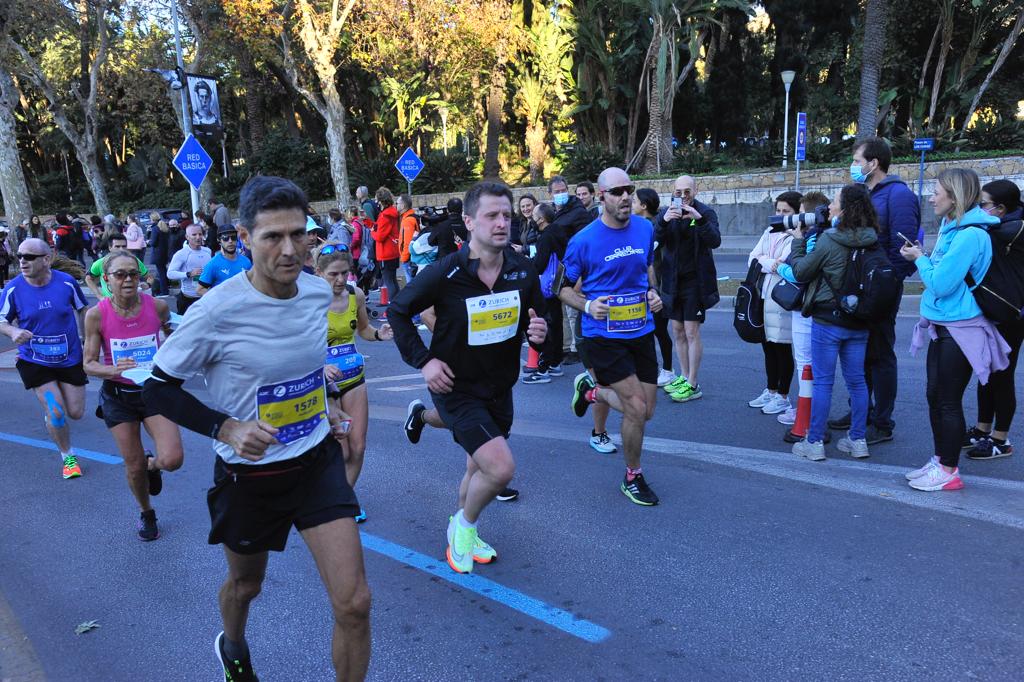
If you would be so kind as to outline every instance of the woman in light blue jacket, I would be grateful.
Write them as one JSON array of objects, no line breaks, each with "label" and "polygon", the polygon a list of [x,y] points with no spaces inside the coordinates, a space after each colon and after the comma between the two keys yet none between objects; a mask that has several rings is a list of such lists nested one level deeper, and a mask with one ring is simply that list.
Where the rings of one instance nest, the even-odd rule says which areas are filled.
[{"label": "woman in light blue jacket", "polygon": [[[939,174],[931,201],[936,215],[941,216],[941,225],[935,248],[930,256],[924,254],[919,244],[905,243],[901,251],[902,256],[915,264],[925,288],[920,303],[921,321],[915,329],[914,347],[923,346],[923,334],[930,335],[927,357],[927,396],[935,453],[924,466],[906,474],[912,488],[925,491],[957,490],[964,487],[958,469],[962,438],[966,428],[962,402],[964,393],[973,372],[984,382],[999,360],[992,360],[1005,345],[992,323],[985,318],[964,278],[970,273],[976,283],[982,281],[991,263],[992,251],[987,228],[999,221],[979,207],[980,183],[977,174],[968,169],[948,169]],[[1002,353],[1005,367],[1005,349]]]}]

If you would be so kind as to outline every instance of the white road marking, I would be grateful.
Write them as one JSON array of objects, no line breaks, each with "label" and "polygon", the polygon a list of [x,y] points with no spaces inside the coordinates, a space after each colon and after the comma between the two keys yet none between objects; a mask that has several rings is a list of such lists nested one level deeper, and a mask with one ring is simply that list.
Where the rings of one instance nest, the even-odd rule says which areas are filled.
[{"label": "white road marking", "polygon": [[407,374],[382,377],[374,377],[366,379],[366,383],[378,383],[396,381],[402,381],[417,378],[422,378],[422,374],[419,372]]}]

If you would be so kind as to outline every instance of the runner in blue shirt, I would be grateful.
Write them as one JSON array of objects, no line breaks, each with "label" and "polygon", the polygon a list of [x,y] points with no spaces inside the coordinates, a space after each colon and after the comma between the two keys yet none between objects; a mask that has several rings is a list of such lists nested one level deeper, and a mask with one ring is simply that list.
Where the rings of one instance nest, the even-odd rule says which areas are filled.
[{"label": "runner in blue shirt", "polygon": [[250,270],[252,266],[250,259],[238,252],[238,240],[237,229],[231,224],[218,227],[218,240],[220,244],[220,250],[204,267],[198,281],[197,293],[200,297],[212,288],[239,273]]},{"label": "runner in blue shirt", "polygon": [[74,278],[62,272],[51,270],[52,250],[42,239],[30,238],[21,243],[17,252],[20,274],[7,284],[0,296],[0,331],[19,346],[16,366],[26,389],[34,391],[44,411],[48,432],[59,450],[63,465],[63,478],[68,479],[82,475],[71,445],[67,418],[78,420],[84,414],[86,376],[83,369],[79,314],[87,305],[83,292]]},{"label": "runner in blue shirt", "polygon": [[653,284],[653,228],[648,220],[632,215],[632,200],[636,189],[626,172],[618,168],[608,168],[599,175],[598,188],[603,209],[600,217],[570,239],[565,258],[565,277],[558,296],[563,302],[581,311],[581,330],[595,378],[584,372],[575,377],[572,405],[577,416],[582,417],[591,403],[601,402],[623,414],[622,435],[626,473],[620,489],[633,503],[646,506],[658,504],[658,497],[645,482],[640,465],[645,425],[654,413],[659,367],[655,350],[653,312],[661,308],[661,300]]}]

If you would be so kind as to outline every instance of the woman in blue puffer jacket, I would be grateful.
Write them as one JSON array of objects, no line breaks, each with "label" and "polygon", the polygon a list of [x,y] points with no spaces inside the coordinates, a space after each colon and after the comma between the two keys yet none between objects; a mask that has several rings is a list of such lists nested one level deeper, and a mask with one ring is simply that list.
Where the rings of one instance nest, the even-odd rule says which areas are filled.
[{"label": "woman in blue puffer jacket", "polygon": [[962,439],[966,429],[962,399],[973,372],[986,384],[990,374],[1007,366],[1009,348],[992,323],[986,319],[965,280],[969,273],[975,282],[982,281],[991,264],[992,250],[987,229],[1000,221],[978,206],[982,190],[975,171],[953,168],[939,173],[931,201],[936,215],[942,218],[937,242],[931,256],[924,254],[919,244],[906,243],[901,250],[902,257],[915,264],[924,286],[920,307],[921,320],[915,328],[912,352],[923,346],[926,333],[930,338],[927,355],[927,397],[934,444],[934,454],[925,465],[907,474],[910,486],[921,491],[957,490],[964,487],[958,468]]}]

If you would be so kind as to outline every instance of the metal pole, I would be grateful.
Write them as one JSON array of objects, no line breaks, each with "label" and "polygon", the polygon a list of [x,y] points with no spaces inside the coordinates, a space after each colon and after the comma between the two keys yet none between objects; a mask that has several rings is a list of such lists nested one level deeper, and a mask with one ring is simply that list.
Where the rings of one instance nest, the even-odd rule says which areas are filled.
[{"label": "metal pole", "polygon": [[922,149],[920,161],[919,176],[919,189],[918,193],[919,199],[923,197],[923,184],[925,168],[925,156],[926,152]]},{"label": "metal pole", "polygon": [[801,161],[797,157],[796,162],[795,190],[799,192],[800,190],[800,169]]},{"label": "metal pole", "polygon": [[782,167],[786,169],[788,162],[788,131],[789,109],[789,104],[790,84],[785,84],[785,101],[784,124],[784,143]]},{"label": "metal pole", "polygon": [[[186,138],[193,133],[191,118],[188,105],[188,92],[187,81],[185,77],[183,55],[181,45],[178,18],[178,9],[177,0],[174,0],[171,7],[174,39],[177,65],[182,82],[181,94],[183,127]],[[199,192],[190,184],[191,210],[194,218],[200,207]]]},{"label": "metal pole", "polygon": [[412,188],[411,190],[412,185],[412,181],[407,180],[407,192],[411,200],[412,194]]},{"label": "metal pole", "polygon": [[222,158],[223,176],[226,180],[228,177],[228,164],[226,152],[226,135],[222,133],[221,138]]}]

